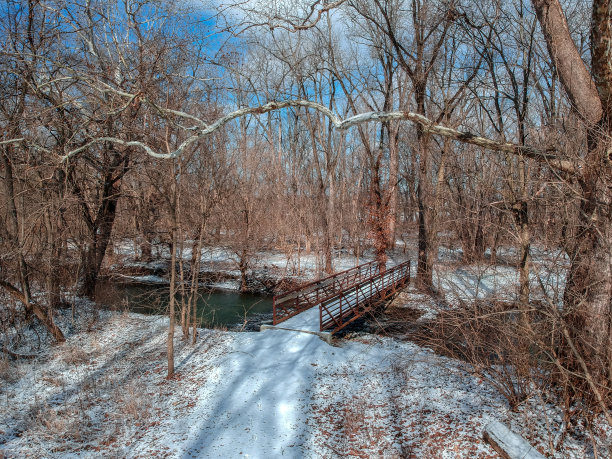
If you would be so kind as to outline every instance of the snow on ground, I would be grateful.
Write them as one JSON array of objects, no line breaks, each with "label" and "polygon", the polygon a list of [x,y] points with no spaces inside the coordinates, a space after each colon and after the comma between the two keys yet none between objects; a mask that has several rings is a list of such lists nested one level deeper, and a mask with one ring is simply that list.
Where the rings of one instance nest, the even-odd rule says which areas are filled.
[{"label": "snow on ground", "polygon": [[115,279],[123,279],[127,280],[131,282],[139,283],[154,284],[168,284],[168,280],[160,276],[153,275],[131,276],[119,275],[115,274]]},{"label": "snow on ground", "polygon": [[[433,282],[438,291],[443,293],[449,303],[486,298],[507,301],[517,299],[518,273],[516,267],[517,250],[512,247],[501,247],[497,249],[498,264],[483,262],[468,265],[461,262],[462,249],[440,246],[438,252],[438,262],[434,267]],[[325,275],[322,271],[322,261],[317,253],[288,253],[270,250],[257,252],[251,259],[251,278],[256,279],[274,279],[278,282],[289,278],[296,283],[307,282]],[[568,260],[567,255],[562,251],[533,246],[531,250],[532,268],[529,275],[533,300],[542,300],[544,291],[552,302],[561,302]],[[201,262],[201,270],[222,274],[228,277],[220,281],[209,283],[207,287],[231,290],[240,290],[240,274],[237,255],[230,249],[220,246],[203,247]],[[135,252],[132,242],[125,241],[115,247],[115,253],[124,256],[123,266],[146,267],[150,269],[167,269],[167,261],[159,260],[146,264],[134,261]],[[357,258],[342,251],[336,251],[333,260],[334,271],[339,272],[373,260],[375,256],[370,249],[364,256]],[[416,273],[416,254],[411,251],[407,254],[399,248],[390,255],[387,265],[391,267],[403,262],[408,258],[412,257],[412,273]],[[161,276],[123,276],[135,281],[156,283],[167,282]],[[191,243],[187,241],[182,258],[191,260]],[[170,255],[167,250],[161,252],[166,258]]]},{"label": "snow on ground", "polygon": [[280,324],[279,327],[287,328],[295,330],[301,330],[315,332],[319,332],[320,328],[320,314],[319,307],[314,307],[288,319]]},{"label": "snow on ground", "polygon": [[[461,364],[410,343],[366,335],[354,340],[342,339],[330,345],[315,335],[281,330],[269,330],[257,333],[238,333],[202,330],[195,347],[175,338],[177,377],[166,380],[165,346],[167,318],[103,312],[97,321],[82,320],[90,332],[73,333],[64,344],[51,347],[48,353],[33,361],[6,362],[0,393],[0,453],[12,457],[208,457],[212,458],[341,457],[453,457],[496,458],[494,451],[482,441],[483,426],[494,420],[504,422],[546,453],[550,440],[557,437],[561,416],[553,406],[539,407],[536,399],[526,404],[520,413],[510,412],[503,398],[481,380],[469,374]],[[587,440],[569,436],[555,457],[592,457]]]},{"label": "snow on ground", "polygon": [[212,283],[210,284],[210,288],[222,290],[234,291],[238,291],[240,288],[240,282],[238,281],[226,281],[224,282],[218,282]]},{"label": "snow on ground", "polygon": [[[387,312],[397,308],[400,309],[411,309],[419,312],[418,318],[413,319],[414,323],[431,321],[436,318],[440,311],[449,307],[444,302],[438,301],[433,297],[423,293],[415,287],[409,285],[406,289],[399,294],[386,309]],[[405,317],[400,317],[400,320],[405,320]]]},{"label": "snow on ground", "polygon": [[[487,298],[505,301],[516,300],[518,296],[519,275],[516,266],[509,265],[473,264],[450,264],[438,263],[434,269],[433,282],[438,291],[443,292],[449,302],[464,301]],[[565,281],[565,266],[543,260],[536,260],[533,264],[529,275],[532,300],[543,299],[543,290],[549,298],[556,302],[561,300]],[[417,269],[413,265],[413,272]]]},{"label": "snow on ground", "polygon": [[[250,272],[251,276],[256,278],[291,279],[297,282],[305,282],[325,275],[323,271],[324,265],[320,254],[314,252],[294,251],[284,252],[276,250],[269,250],[253,253],[249,260]],[[141,268],[155,272],[167,270],[170,253],[167,247],[161,247],[153,253],[160,258],[147,263],[137,260],[139,252],[132,241],[125,240],[113,246],[113,262],[111,269],[115,271],[121,268]],[[222,246],[210,246],[202,248],[201,264],[200,269],[204,272],[215,272],[236,279],[240,279],[239,257],[232,249]],[[343,251],[335,251],[332,263],[335,272],[343,271],[373,260],[374,256],[371,250],[366,251],[366,255],[357,258]],[[187,261],[191,261],[193,241],[186,241],[182,253],[182,258]],[[156,276],[127,275],[123,276],[139,282],[155,281]],[[225,284],[219,288],[239,290],[240,282],[233,282],[232,285]],[[397,263],[391,256],[388,265],[392,266],[405,260],[403,256]],[[214,283],[209,287],[218,288]]]},{"label": "snow on ground", "polygon": [[[518,413],[511,412],[504,398],[484,381],[472,375],[461,362],[443,357],[409,342],[369,335],[339,340],[330,345],[316,335],[282,330],[268,330],[258,333],[236,333],[202,329],[195,347],[180,340],[180,328],[175,339],[177,376],[166,380],[166,354],[167,318],[96,311],[79,304],[75,324],[66,313],[59,323],[67,335],[67,343],[49,347],[35,360],[12,362],[0,359],[0,456],[17,457],[249,457],[253,458],[300,457],[383,457],[482,458],[498,456],[482,439],[483,428],[491,421],[501,421],[551,457],[609,457],[612,429],[594,428],[596,453],[587,431],[572,432],[552,451],[561,439],[562,412],[536,396],[522,404]],[[441,254],[450,261],[437,265],[435,281],[451,304],[455,298],[512,298],[516,293],[516,270],[512,265],[462,265],[454,263],[457,253]],[[541,275],[554,294],[563,283],[563,275],[554,265],[560,254],[537,251],[534,273]],[[433,319],[441,306],[430,297],[410,288],[400,297],[405,306],[422,310],[421,319]],[[314,308],[283,323],[286,328],[318,330],[318,308]],[[258,254],[257,266],[287,271],[287,256],[273,252]],[[213,247],[203,255],[203,262],[217,267],[228,263],[229,251]],[[316,276],[316,257],[301,256],[301,275],[306,279]],[[337,270],[347,269],[368,260],[341,256],[333,263]],[[236,282],[229,280],[218,285],[236,289]]]}]

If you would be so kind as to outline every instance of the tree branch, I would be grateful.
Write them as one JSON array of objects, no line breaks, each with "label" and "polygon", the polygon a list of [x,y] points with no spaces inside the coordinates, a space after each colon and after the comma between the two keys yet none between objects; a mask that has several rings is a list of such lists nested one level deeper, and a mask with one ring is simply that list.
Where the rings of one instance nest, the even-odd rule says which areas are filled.
[{"label": "tree branch", "polygon": [[481,136],[436,124],[427,118],[416,113],[400,111],[394,112],[370,112],[359,114],[343,120],[328,108],[320,104],[304,100],[289,100],[287,101],[273,101],[261,106],[243,108],[232,112],[220,118],[209,125],[193,116],[188,114],[155,106],[162,116],[178,116],[197,122],[202,128],[185,139],[174,151],[166,153],[157,152],[144,142],[124,140],[116,137],[99,137],[69,152],[61,157],[61,161],[66,161],[70,158],[86,150],[92,145],[103,142],[109,142],[127,147],[133,147],[141,149],[154,158],[163,159],[170,159],[178,157],[191,145],[199,139],[209,135],[216,131],[232,120],[249,115],[257,115],[292,107],[301,107],[314,110],[322,114],[328,118],[336,129],[343,130],[368,122],[407,121],[420,125],[426,132],[491,150],[520,155],[546,163],[551,167],[560,171],[571,173],[575,173],[578,168],[572,161],[561,159],[550,150],[542,151],[526,146],[521,146],[511,143],[495,141]]},{"label": "tree branch", "polygon": [[[560,158],[553,153],[554,149],[543,151],[527,146],[520,146],[512,143],[495,141],[472,133],[451,128],[436,124],[426,117],[413,112],[398,111],[394,112],[367,112],[344,119],[339,118],[332,110],[318,103],[304,100],[273,101],[261,106],[238,109],[220,118],[209,125],[195,116],[179,111],[163,108],[144,99],[143,103],[149,104],[164,117],[181,117],[195,122],[201,127],[198,131],[196,127],[188,129],[195,132],[184,140],[174,151],[166,153],[159,153],[142,141],[133,141],[112,137],[98,137],[60,157],[61,162],[65,162],[72,157],[99,143],[108,142],[126,147],[132,147],[144,150],[149,156],[160,159],[170,159],[179,157],[186,149],[200,138],[208,136],[222,127],[232,120],[250,115],[257,115],[292,107],[301,107],[314,110],[329,118],[334,127],[339,130],[345,130],[355,126],[369,122],[408,121],[421,126],[425,132],[491,150],[523,156],[540,161],[557,170],[573,174],[580,168],[574,162]],[[0,145],[11,144],[25,142],[24,137],[0,141]],[[120,94],[132,99],[137,96],[127,93]]]},{"label": "tree branch", "polygon": [[49,310],[30,299],[16,287],[9,283],[0,279],[0,287],[4,288],[10,295],[24,304],[26,308],[30,308],[36,316],[46,327],[53,336],[57,343],[64,342],[65,338],[62,332],[54,323]]},{"label": "tree branch", "polygon": [[[263,22],[252,23],[241,29],[236,35],[240,34],[251,28],[258,27],[267,27],[271,30],[278,29],[282,29],[291,32],[296,32],[310,29],[316,26],[320,21],[324,13],[327,13],[332,10],[337,8],[348,0],[339,0],[326,4],[320,0],[316,0],[310,7],[310,11],[307,16],[298,23],[298,19],[288,19],[282,16],[276,15],[271,16]],[[246,9],[249,12],[254,12],[254,10]],[[316,7],[322,4],[320,10]],[[258,15],[262,12],[257,11]]]},{"label": "tree branch", "polygon": [[16,144],[25,141],[25,138],[14,138],[16,139],[12,139],[0,141],[0,146],[10,144]]}]

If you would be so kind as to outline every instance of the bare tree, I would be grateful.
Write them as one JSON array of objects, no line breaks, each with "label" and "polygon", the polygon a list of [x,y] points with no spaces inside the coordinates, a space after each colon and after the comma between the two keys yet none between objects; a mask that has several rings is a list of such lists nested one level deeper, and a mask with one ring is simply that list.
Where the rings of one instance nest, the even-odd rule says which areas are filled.
[{"label": "bare tree", "polygon": [[532,0],[533,4],[548,47],[549,54],[554,62],[562,84],[570,99],[573,107],[584,121],[588,140],[586,151],[576,172],[576,178],[581,194],[578,235],[569,254],[571,261],[564,298],[564,311],[571,326],[571,333],[565,333],[568,355],[585,377],[588,384],[600,403],[602,387],[608,390],[612,384],[612,337],[610,333],[612,300],[612,195],[610,162],[612,158],[611,134],[612,96],[612,50],[611,3],[606,0],[594,0],[592,6],[591,33],[591,68],[587,68],[571,36],[563,10],[558,0]]}]

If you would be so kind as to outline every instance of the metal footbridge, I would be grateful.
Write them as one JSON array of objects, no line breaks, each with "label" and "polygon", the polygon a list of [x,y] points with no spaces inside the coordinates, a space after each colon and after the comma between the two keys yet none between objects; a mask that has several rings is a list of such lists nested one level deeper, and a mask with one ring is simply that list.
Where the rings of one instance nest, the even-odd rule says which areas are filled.
[{"label": "metal footbridge", "polygon": [[273,322],[275,326],[292,317],[316,306],[319,306],[319,317],[320,331],[327,331],[336,332],[373,309],[379,306],[406,286],[410,280],[410,260],[388,269],[382,269],[376,260],[350,269],[304,285],[273,298]]}]

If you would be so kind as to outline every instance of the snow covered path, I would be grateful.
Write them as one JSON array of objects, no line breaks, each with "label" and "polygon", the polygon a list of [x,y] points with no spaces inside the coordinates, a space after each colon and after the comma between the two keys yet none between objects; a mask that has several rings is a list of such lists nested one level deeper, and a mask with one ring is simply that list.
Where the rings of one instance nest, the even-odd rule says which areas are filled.
[{"label": "snow covered path", "polygon": [[336,351],[314,335],[280,330],[269,330],[256,334],[250,334],[241,340],[240,347],[210,363],[221,371],[218,376],[219,384],[207,384],[198,394],[200,399],[211,401],[183,418],[177,428],[187,427],[187,436],[181,448],[185,457],[296,457],[303,457],[300,447],[304,442],[306,425],[304,415],[308,410],[315,371],[312,363],[328,360]]},{"label": "snow covered path", "polygon": [[310,331],[318,334],[320,327],[320,316],[319,306],[317,305],[294,316],[279,324],[278,327],[282,328],[286,328],[294,330],[299,330]]},{"label": "snow covered path", "polygon": [[[0,386],[0,457],[63,457],[282,458],[381,457],[483,458],[498,457],[482,439],[484,426],[493,420],[503,422],[545,453],[557,435],[563,414],[557,407],[538,404],[537,397],[525,403],[519,413],[511,412],[502,396],[483,381],[467,373],[461,364],[410,343],[368,335],[331,344],[312,334],[272,329],[258,333],[239,333],[202,330],[195,347],[175,338],[177,378],[166,380],[165,346],[167,319],[128,314],[105,314],[89,332],[74,333],[64,345],[52,347],[46,356],[9,367]],[[555,457],[588,457],[588,444],[569,435]]]},{"label": "snow covered path", "polygon": [[[392,383],[402,374],[392,375],[391,367],[405,362],[397,353],[403,351],[388,339],[372,344],[356,342],[344,343],[342,347],[332,346],[312,334],[280,330],[267,330],[263,332],[234,335],[236,346],[229,352],[207,362],[212,372],[197,392],[198,405],[179,419],[169,419],[162,448],[178,457],[242,457],[259,458],[282,457],[318,457],[326,451],[325,446],[342,441],[343,429],[364,429],[367,446],[362,446],[364,453],[371,447],[370,454],[387,453],[389,458],[402,456],[401,438],[396,438],[399,426],[388,425],[390,431],[377,433],[378,438],[369,438],[372,434],[371,419],[364,425],[366,417],[401,420],[401,408],[393,412],[397,400],[391,403]],[[397,395],[418,412],[430,404],[436,406],[435,411],[457,412],[458,419],[464,422],[476,411],[488,408],[477,383],[468,378],[468,387],[458,385],[461,375],[451,373],[452,383],[444,369],[437,366],[439,357],[413,346],[417,357],[407,369],[423,380],[418,385],[420,390]],[[469,440],[462,439],[462,448],[468,448],[486,458],[487,445],[478,444],[478,435],[469,435]],[[344,419],[335,419],[336,415],[345,416],[345,404],[351,405],[353,425],[336,428],[334,422],[346,423]],[[141,440],[142,445],[159,442],[157,429]],[[355,399],[368,397],[363,406],[354,407]],[[481,420],[470,429],[484,427],[486,420]],[[465,432],[457,430],[454,435],[465,436]],[[450,421],[447,429],[457,429]],[[470,384],[476,389],[471,395]],[[341,407],[335,414],[333,407]]]}]

